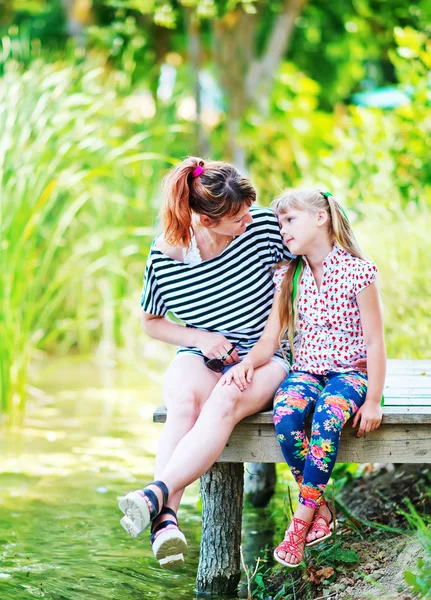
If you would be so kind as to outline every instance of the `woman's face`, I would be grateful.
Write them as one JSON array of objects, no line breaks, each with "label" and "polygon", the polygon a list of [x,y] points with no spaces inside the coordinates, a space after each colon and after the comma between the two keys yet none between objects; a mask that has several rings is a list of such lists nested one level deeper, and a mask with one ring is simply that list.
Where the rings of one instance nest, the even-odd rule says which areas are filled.
[{"label": "woman's face", "polygon": [[244,205],[237,215],[229,217],[224,217],[214,226],[209,227],[211,231],[223,235],[234,237],[243,234],[246,230],[247,225],[251,223],[253,219],[250,213],[250,206]]}]

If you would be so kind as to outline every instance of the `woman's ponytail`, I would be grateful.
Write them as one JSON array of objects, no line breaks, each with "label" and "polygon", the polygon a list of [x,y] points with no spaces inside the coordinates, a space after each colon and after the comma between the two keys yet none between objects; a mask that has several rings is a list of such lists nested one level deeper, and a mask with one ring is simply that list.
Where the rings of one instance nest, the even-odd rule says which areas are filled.
[{"label": "woman's ponytail", "polygon": [[192,175],[197,168],[206,166],[204,161],[198,158],[190,157],[169,171],[163,182],[164,202],[162,217],[164,229],[164,234],[166,242],[173,246],[179,245],[187,248],[190,244],[192,235],[191,232],[192,218],[192,214],[190,206],[190,190]]}]

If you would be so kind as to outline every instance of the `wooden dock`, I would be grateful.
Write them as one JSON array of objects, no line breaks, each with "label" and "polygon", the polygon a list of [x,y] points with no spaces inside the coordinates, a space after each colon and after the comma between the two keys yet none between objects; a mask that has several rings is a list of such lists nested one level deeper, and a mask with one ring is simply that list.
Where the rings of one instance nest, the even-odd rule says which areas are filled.
[{"label": "wooden dock", "polygon": [[[200,560],[197,578],[197,591],[207,593],[233,593],[240,576],[240,554],[244,462],[269,463],[284,462],[276,437],[272,417],[272,411],[266,411],[246,418],[237,425],[217,462],[201,479],[201,490],[203,506]],[[383,418],[380,428],[359,438],[348,422],[343,430],[337,462],[376,463],[431,463],[431,361],[389,360],[384,396]],[[166,421],[166,408],[160,407],[154,414],[154,421],[160,423]]]}]

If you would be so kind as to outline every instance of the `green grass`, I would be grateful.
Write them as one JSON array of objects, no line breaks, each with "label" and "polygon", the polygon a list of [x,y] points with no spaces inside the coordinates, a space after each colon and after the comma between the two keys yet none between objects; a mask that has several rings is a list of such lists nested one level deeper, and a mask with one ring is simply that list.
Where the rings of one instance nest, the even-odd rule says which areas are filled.
[{"label": "green grass", "polygon": [[[407,520],[411,529],[415,531],[422,548],[422,554],[417,561],[417,567],[413,571],[407,570],[404,571],[404,578],[406,582],[410,587],[412,592],[422,598],[431,598],[431,520],[428,514],[420,514],[408,499],[406,499],[407,510],[400,510]],[[430,498],[431,492],[429,488],[426,493]]]},{"label": "green grass", "polygon": [[431,253],[431,239],[429,233],[431,226],[431,211],[425,208],[411,207],[403,211],[392,212],[382,206],[369,206],[360,223],[354,225],[355,232],[367,256],[375,262],[379,269],[379,283],[381,290],[384,311],[385,331],[388,357],[403,359],[430,359],[431,323],[429,317],[431,313],[431,279],[429,275],[429,257]]},{"label": "green grass", "polygon": [[119,93],[115,73],[105,72],[103,65],[82,64],[78,65],[49,65],[36,61],[24,73],[13,64],[0,81],[0,179],[2,267],[0,278],[0,368],[1,410],[8,414],[22,408],[25,399],[28,365],[36,348],[58,353],[73,350],[87,352],[100,339],[109,345],[122,344],[123,315],[129,315],[128,299],[139,287],[149,240],[153,234],[153,211],[151,205],[158,189],[161,172],[176,160],[166,153],[170,139],[181,140],[183,129],[173,123],[147,120],[136,122],[128,96]]}]

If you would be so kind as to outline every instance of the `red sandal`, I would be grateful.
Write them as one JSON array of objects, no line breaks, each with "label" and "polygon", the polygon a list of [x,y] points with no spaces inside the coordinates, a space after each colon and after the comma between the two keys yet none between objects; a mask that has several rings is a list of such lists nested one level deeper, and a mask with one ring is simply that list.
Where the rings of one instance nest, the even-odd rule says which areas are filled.
[{"label": "red sandal", "polygon": [[319,531],[324,533],[324,535],[313,540],[314,541],[306,542],[305,546],[308,547],[313,546],[327,539],[332,536],[334,529],[334,524],[335,522],[333,513],[329,505],[326,500],[322,500],[321,506],[326,504],[331,514],[330,520],[320,514],[316,513],[311,526],[308,532],[309,533],[315,532]]},{"label": "red sandal", "polygon": [[[299,567],[303,557],[303,550],[300,549],[298,544],[303,541],[305,542],[305,536],[311,524],[293,516],[292,522],[293,524],[293,530],[287,530],[285,535],[287,538],[280,543],[274,551],[274,556],[275,560],[284,566],[291,568]],[[298,563],[294,564],[287,562],[278,556],[277,551],[281,551],[292,554],[298,559]]]}]

